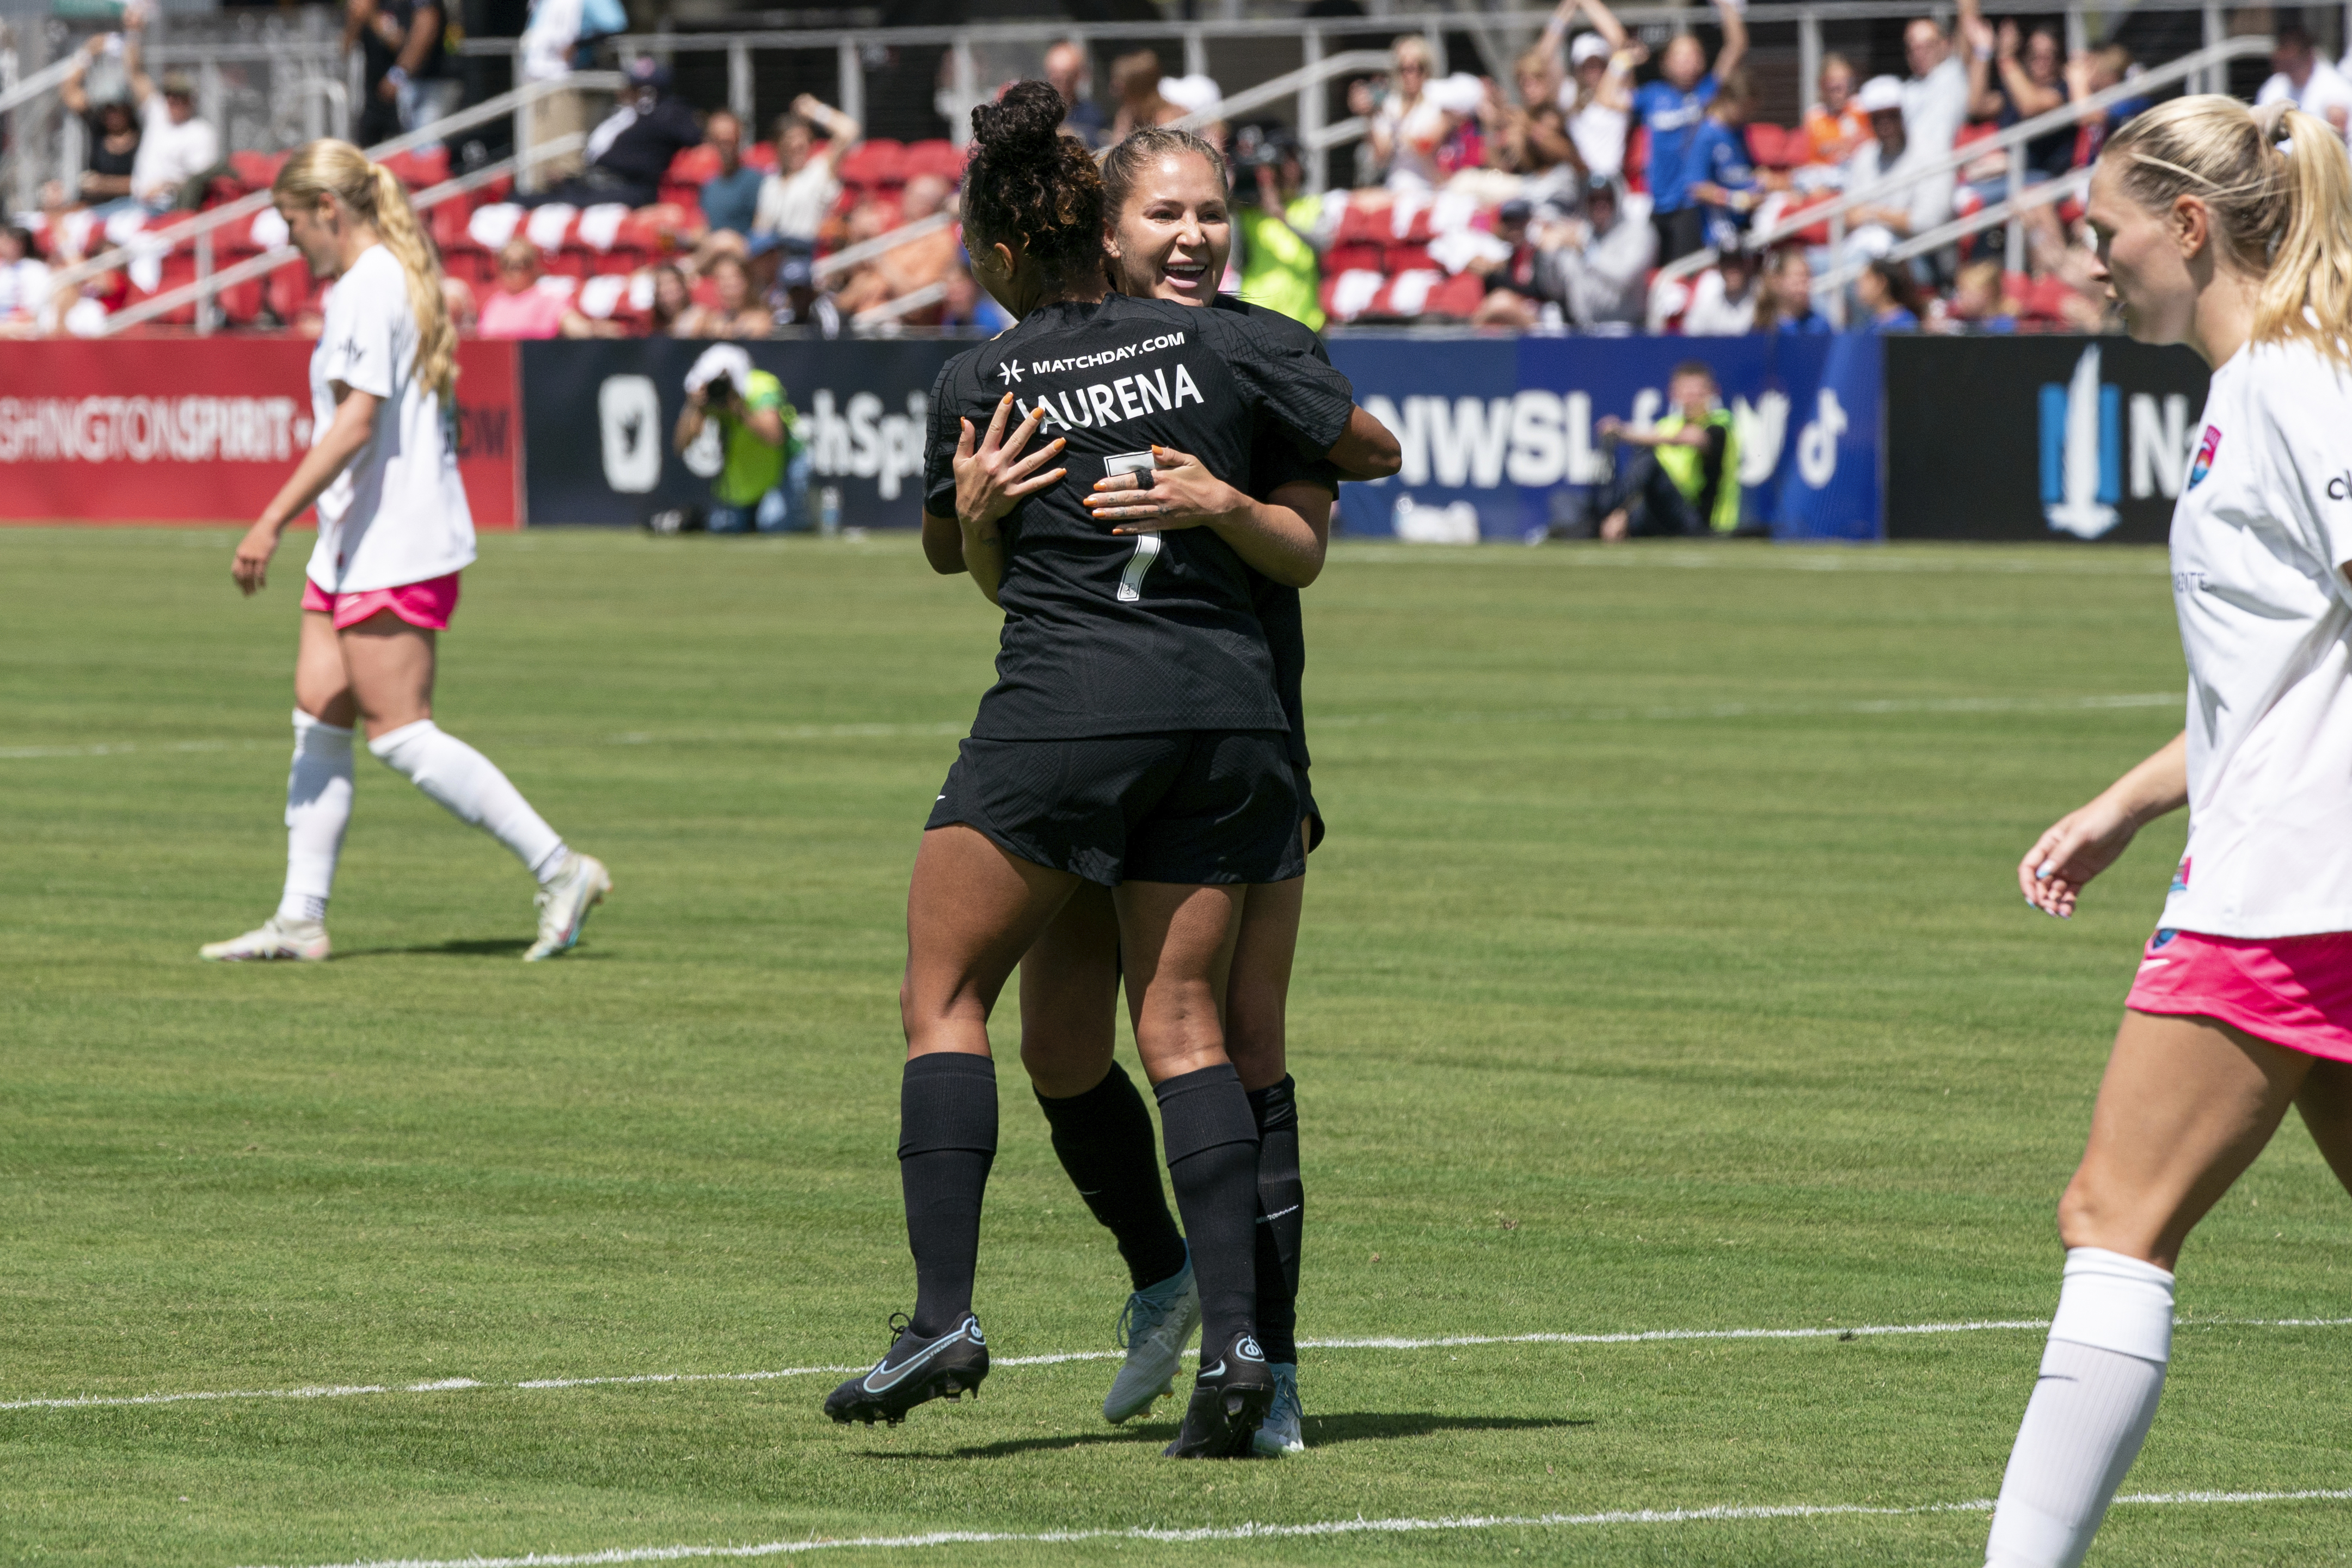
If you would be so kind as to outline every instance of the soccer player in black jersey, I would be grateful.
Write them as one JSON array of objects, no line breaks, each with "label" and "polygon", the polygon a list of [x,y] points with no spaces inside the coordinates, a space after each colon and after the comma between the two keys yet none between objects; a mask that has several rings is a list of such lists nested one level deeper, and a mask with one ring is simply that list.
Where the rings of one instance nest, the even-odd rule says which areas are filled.
[{"label": "soccer player in black jersey", "polygon": [[[1125,1421],[1166,1392],[1200,1317],[1192,1270],[1159,1186],[1149,1112],[1112,1057],[1118,977],[1118,925],[1107,889],[1087,885],[1075,894],[1022,960],[1023,1052],[1064,1165],[1096,1216],[1113,1231],[1135,1287],[1119,1323],[1128,1355],[1103,1405],[1108,1420]],[[1277,1381],[1276,1402],[1255,1438],[1255,1452],[1273,1457],[1304,1449],[1296,1378],[1296,1301],[1302,1211],[1295,1102],[1285,1055],[1285,1008],[1303,894],[1301,878],[1253,887],[1246,896],[1226,994],[1226,1046],[1248,1093],[1261,1137],[1256,1236],[1259,1335]],[[1121,292],[1248,314],[1306,353],[1324,357],[1316,335],[1291,319],[1213,292],[1228,256],[1232,232],[1222,157],[1191,132],[1149,127],[1124,140],[1105,160],[1110,278]],[[1388,477],[1401,465],[1394,436],[1358,408],[1346,435],[1326,454],[1303,453],[1287,431],[1265,421],[1254,442],[1247,491],[1265,497],[1290,483]],[[1174,510],[1118,527],[1172,528],[1223,517],[1234,499],[1231,489],[1181,453],[1163,453],[1146,497],[1141,475],[1104,480],[1087,498],[1098,516],[1119,519],[1136,504]],[[1300,686],[1306,652],[1297,591],[1312,576],[1255,574],[1254,602],[1275,657],[1277,692],[1289,721],[1289,751],[1301,785],[1308,849],[1320,840],[1324,825],[1307,789]]]},{"label": "soccer player in black jersey", "polygon": [[[1110,294],[1101,270],[1102,190],[1092,158],[1056,130],[1065,110],[1048,85],[1024,81],[975,111],[963,218],[975,276],[1019,325],[946,366],[934,391],[923,503],[927,554],[955,541],[964,564],[1006,611],[997,672],[928,823],[910,886],[902,1019],[908,1041],[898,1152],[919,1290],[914,1313],[879,1364],[825,1400],[835,1420],[899,1420],[914,1404],[975,1389],[988,1369],[985,1344],[971,1308],[981,1202],[996,1141],[995,1088],[985,1020],[1013,966],[1083,880],[1113,886],[1137,1043],[1161,1106],[1166,1159],[1192,1250],[1204,1323],[1204,1353],[1174,1456],[1246,1454],[1275,1391],[1254,1327],[1256,1123],[1223,1044],[1221,991],[1243,887],[1297,874],[1299,801],[1244,554],[1276,566],[1317,549],[1314,525],[1286,507],[1252,502],[1242,528],[1115,537],[1060,480],[1151,467],[1155,448],[1180,448],[1226,472],[1244,466],[1260,411],[1271,412],[1316,450],[1338,441],[1350,418],[1351,389],[1328,364],[1282,352],[1245,319]],[[965,503],[971,474],[994,468],[1003,411],[1016,395],[1062,469],[1011,475],[1016,493],[979,510]]]}]

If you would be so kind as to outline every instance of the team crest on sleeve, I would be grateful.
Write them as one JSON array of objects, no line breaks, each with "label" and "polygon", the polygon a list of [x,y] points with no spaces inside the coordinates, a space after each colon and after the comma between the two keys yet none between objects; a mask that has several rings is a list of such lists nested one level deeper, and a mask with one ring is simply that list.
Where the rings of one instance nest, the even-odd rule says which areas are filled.
[{"label": "team crest on sleeve", "polygon": [[2208,425],[2204,431],[2189,474],[2187,483],[2189,488],[2193,489],[2209,475],[2216,457],[2221,434],[2217,426]]}]

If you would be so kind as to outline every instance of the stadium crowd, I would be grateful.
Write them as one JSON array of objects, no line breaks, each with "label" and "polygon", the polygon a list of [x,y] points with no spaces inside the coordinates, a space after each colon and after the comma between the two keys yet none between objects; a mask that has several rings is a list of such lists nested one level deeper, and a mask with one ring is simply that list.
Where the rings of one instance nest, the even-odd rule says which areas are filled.
[{"label": "stadium crowd", "polygon": [[[1985,19],[1979,0],[1961,0],[1953,29],[1923,16],[1904,31],[1906,75],[1864,78],[1843,56],[1827,55],[1798,124],[1759,120],[1738,0],[1714,0],[1720,42],[1713,56],[1686,30],[1653,53],[1599,0],[1563,0],[1507,82],[1435,71],[1427,39],[1397,38],[1387,74],[1349,86],[1348,105],[1366,124],[1349,188],[1309,194],[1299,143],[1275,122],[1205,126],[1231,159],[1236,237],[1226,287],[1310,324],[1446,322],[1528,330],[1728,334],[1858,330],[2097,329],[2106,319],[2075,197],[2034,207],[2024,220],[2023,268],[2009,269],[2001,225],[1899,260],[1903,242],[2004,199],[2011,178],[1999,131],[2127,82],[2136,66],[2116,43],[2068,52],[2054,28]],[[586,129],[585,159],[528,195],[503,179],[429,209],[456,319],[480,337],[666,335],[705,340],[921,328],[994,332],[1009,319],[971,280],[956,227],[962,155],[949,142],[871,140],[850,116],[803,93],[762,139],[729,109],[698,110],[675,93],[666,67],[633,59],[613,113]],[[184,78],[143,72],[136,8],[123,33],[89,39],[82,61],[120,60],[125,93],[94,103],[79,69],[62,96],[89,126],[87,166],[74,186],[57,182],[0,236],[0,336],[97,332],[110,313],[194,280],[194,249],[149,237],[176,214],[266,189],[282,157],[221,150]],[[1166,75],[1149,48],[1116,57],[1098,99],[1085,48],[1066,40],[1039,61],[1070,110],[1065,130],[1097,148],[1219,103],[1214,80]],[[353,37],[369,48],[366,131],[388,135],[447,108],[414,44],[438,14],[420,0],[379,0]],[[2352,125],[2352,81],[2288,23],[2259,101],[2286,96],[2342,129]],[[219,295],[224,325],[315,332],[322,291],[294,262]],[[2034,186],[2086,168],[2109,133],[2152,100],[2128,95],[2023,143],[2023,183]],[[284,243],[282,220],[268,209],[216,236],[215,266],[227,266]],[[1841,235],[1803,214],[1915,167],[1919,177],[1846,213]],[[434,147],[391,161],[413,191],[449,177],[448,152]],[[59,287],[51,275],[117,246],[127,264]],[[1981,141],[1988,153],[1951,170],[1934,165]],[[165,329],[194,321],[192,303],[162,317]],[[1815,281],[1831,269],[1851,281],[1834,296]]]}]

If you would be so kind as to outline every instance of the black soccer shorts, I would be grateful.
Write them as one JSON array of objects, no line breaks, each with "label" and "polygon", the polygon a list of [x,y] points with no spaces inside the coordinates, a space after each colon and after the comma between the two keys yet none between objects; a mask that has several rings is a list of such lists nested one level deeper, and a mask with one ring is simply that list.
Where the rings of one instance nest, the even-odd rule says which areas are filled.
[{"label": "black soccer shorts", "polygon": [[960,822],[971,826],[1015,856],[1112,887],[1129,880],[1186,884],[1269,883],[1304,874],[1301,797],[1282,732],[1223,730],[1029,741],[964,739],[929,817],[926,830]]}]

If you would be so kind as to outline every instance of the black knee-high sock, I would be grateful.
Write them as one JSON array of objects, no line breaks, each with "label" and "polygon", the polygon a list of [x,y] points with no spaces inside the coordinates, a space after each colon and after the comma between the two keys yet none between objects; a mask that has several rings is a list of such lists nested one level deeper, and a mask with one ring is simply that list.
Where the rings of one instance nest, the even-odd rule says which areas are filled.
[{"label": "black knee-high sock", "polygon": [[1202,1306],[1203,1357],[1221,1356],[1236,1335],[1254,1331],[1255,1291],[1254,1221],[1256,1210],[1257,1134],[1245,1093],[1232,1065],[1221,1064],[1163,1081],[1157,1087],[1165,1150],[1177,1202],[1190,1245]]},{"label": "black knee-high sock", "polygon": [[1258,1212],[1255,1223],[1255,1276],[1258,1334],[1270,1364],[1297,1364],[1296,1312],[1303,1215],[1303,1186],[1299,1165],[1295,1081],[1286,1075],[1281,1082],[1247,1095],[1260,1137],[1256,1180]]},{"label": "black knee-high sock", "polygon": [[928,1337],[951,1330],[971,1312],[983,1194],[997,1144],[998,1107],[993,1063],[987,1057],[945,1051],[914,1058],[906,1064],[902,1083],[901,1136],[898,1147],[909,1244],[917,1266],[918,1293],[912,1322],[915,1333]]},{"label": "black knee-high sock", "polygon": [[1054,1150],[1095,1218],[1111,1231],[1137,1291],[1169,1279],[1183,1269],[1185,1242],[1168,1209],[1155,1153],[1157,1138],[1148,1108],[1123,1069],[1114,1061],[1108,1075],[1091,1091],[1068,1098],[1036,1097],[1048,1122]]}]

